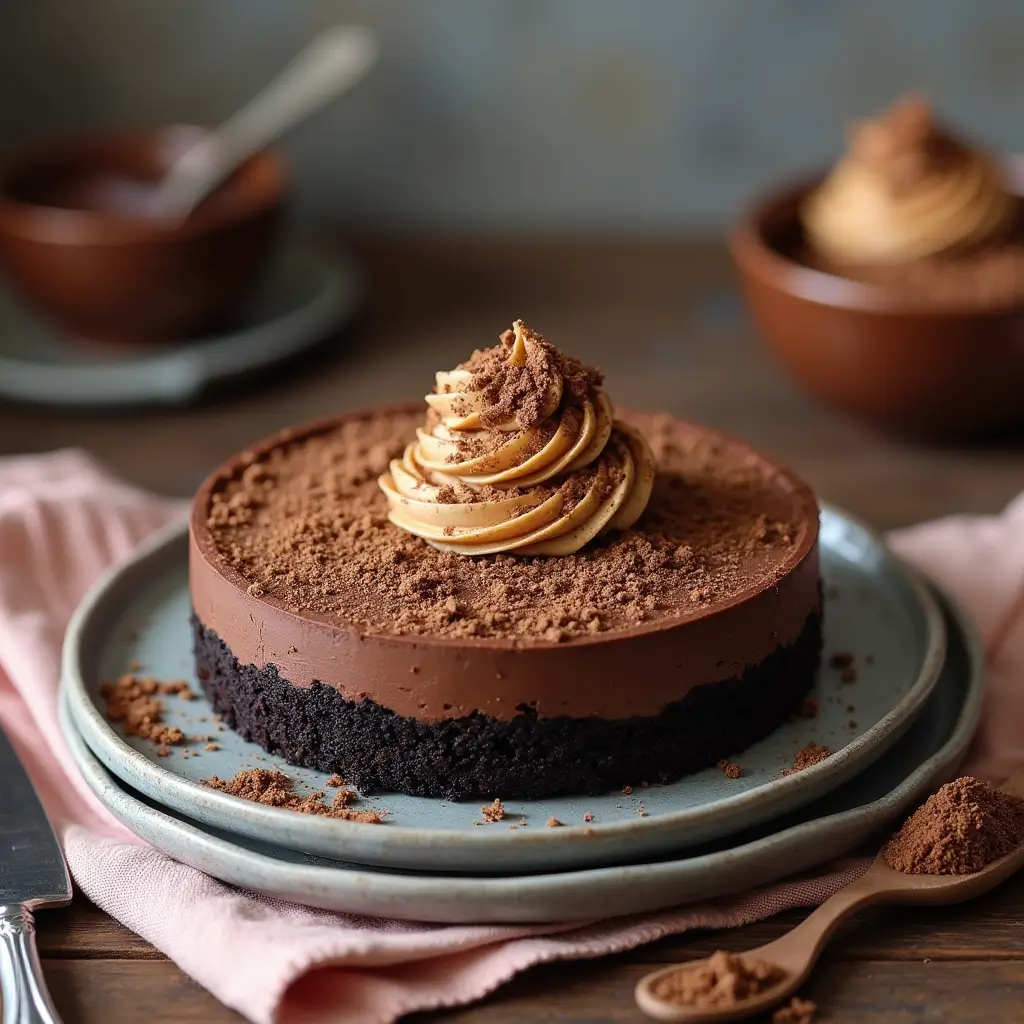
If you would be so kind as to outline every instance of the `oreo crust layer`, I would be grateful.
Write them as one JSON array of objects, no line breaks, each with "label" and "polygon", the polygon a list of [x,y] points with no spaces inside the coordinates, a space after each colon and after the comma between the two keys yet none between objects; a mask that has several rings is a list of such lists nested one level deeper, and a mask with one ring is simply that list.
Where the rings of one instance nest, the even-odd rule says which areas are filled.
[{"label": "oreo crust layer", "polygon": [[403,716],[368,699],[351,702],[330,685],[294,686],[270,663],[264,667],[240,663],[220,637],[192,616],[197,674],[214,710],[240,735],[292,763],[340,775],[366,792],[388,791],[456,800],[474,798],[533,799],[572,794],[597,794],[644,781],[670,782],[735,755],[781,726],[798,709],[814,683],[823,644],[821,610],[811,612],[794,644],[778,648],[739,677],[696,687],[655,715],[621,719],[541,717],[527,709],[502,722],[479,713],[430,723]]}]

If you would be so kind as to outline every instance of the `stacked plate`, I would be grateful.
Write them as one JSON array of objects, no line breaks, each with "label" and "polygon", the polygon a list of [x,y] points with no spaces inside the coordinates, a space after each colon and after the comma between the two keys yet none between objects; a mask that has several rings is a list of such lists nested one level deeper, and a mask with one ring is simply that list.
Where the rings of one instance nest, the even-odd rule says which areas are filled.
[{"label": "stacked plate", "polygon": [[[206,701],[167,697],[166,722],[180,728],[191,741],[160,757],[153,743],[126,735],[105,716],[100,684],[140,665],[144,674],[166,680],[184,678],[200,693],[191,665],[186,530],[176,525],[103,580],[76,613],[65,642],[61,715],[68,744],[91,789],[123,824],[159,849],[226,882],[311,906],[362,914],[435,922],[543,922],[593,918],[657,909],[764,884],[842,855],[913,808],[926,794],[953,774],[978,720],[984,665],[973,629],[946,597],[895,560],[867,529],[833,508],[822,517],[822,549],[826,607],[826,646],[817,691],[817,715],[796,719],[738,757],[744,773],[736,780],[713,768],[670,785],[653,785],[594,797],[507,802],[502,821],[482,823],[479,802],[465,804],[388,794],[366,796],[361,805],[386,812],[384,823],[375,825],[301,814],[247,802],[202,785],[213,774],[227,779],[246,768],[280,768],[296,781],[301,792],[326,789],[326,775],[291,766],[218,726]],[[797,750],[811,743],[827,745],[833,755],[803,771],[786,774]]]}]

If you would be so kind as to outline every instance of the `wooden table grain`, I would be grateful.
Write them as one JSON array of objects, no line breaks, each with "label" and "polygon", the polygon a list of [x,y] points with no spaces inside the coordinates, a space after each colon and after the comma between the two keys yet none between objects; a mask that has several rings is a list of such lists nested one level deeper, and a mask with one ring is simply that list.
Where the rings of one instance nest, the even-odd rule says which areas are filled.
[{"label": "wooden table grain", "polygon": [[[275,429],[323,414],[426,393],[435,369],[452,367],[520,317],[568,350],[605,367],[609,392],[621,404],[666,410],[740,435],[798,468],[823,495],[883,529],[953,512],[995,512],[1024,487],[1024,444],[1007,441],[982,448],[926,448],[879,436],[806,398],[758,345],[739,303],[727,258],[721,246],[655,241],[377,239],[351,243],[369,272],[372,292],[360,321],[296,366],[210,397],[193,408],[95,414],[7,406],[0,409],[0,453],[17,453],[80,445],[130,481],[160,492],[185,497],[221,459]],[[1024,879],[1015,879],[981,900],[955,908],[886,910],[865,914],[836,940],[803,994],[819,1002],[822,1020],[842,1022],[1020,1021],[1024,1004]],[[78,896],[70,909],[39,914],[44,971],[67,1024],[226,1022],[238,1019],[151,947]],[[739,930],[666,939],[628,954],[595,962],[554,964],[529,971],[477,1006],[414,1018],[477,1023],[641,1021],[632,1001],[632,985],[649,969],[723,948],[737,951],[767,942],[801,919],[798,911]]]}]

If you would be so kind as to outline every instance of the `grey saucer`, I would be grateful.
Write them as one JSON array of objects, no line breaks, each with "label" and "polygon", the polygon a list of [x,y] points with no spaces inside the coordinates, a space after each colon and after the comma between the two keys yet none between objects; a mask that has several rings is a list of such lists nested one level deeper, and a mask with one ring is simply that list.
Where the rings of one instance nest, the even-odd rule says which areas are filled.
[{"label": "grey saucer", "polygon": [[322,340],[328,333],[353,315],[362,291],[361,277],[352,263],[336,251],[296,241],[287,244],[262,286],[230,330],[163,348],[101,352],[67,339],[56,327],[25,306],[0,282],[0,397],[54,405],[101,407],[187,403],[218,383],[275,364]]},{"label": "grey saucer", "polygon": [[[246,767],[279,767],[309,789],[324,789],[325,774],[293,767],[216,725],[207,702],[168,698],[166,720],[188,735],[214,739],[216,751],[200,740],[160,758],[153,743],[125,735],[105,719],[99,685],[138,661],[144,672],[165,679],[185,677],[199,693],[192,671],[185,531],[174,527],[99,584],[74,616],[65,641],[63,672],[70,712],[89,747],[113,775],[165,806],[206,824],[309,853],[361,863],[443,871],[537,871],[628,861],[694,846],[776,817],[838,788],[881,756],[921,711],[939,675],[946,647],[942,615],[927,586],[899,565],[872,533],[837,510],[825,509],[822,522],[823,571],[827,589],[826,652],[849,651],[858,654],[858,682],[843,684],[837,671],[824,666],[818,687],[819,712],[816,718],[797,719],[739,755],[744,777],[732,781],[713,768],[671,784],[587,797],[507,802],[506,821],[478,826],[481,805],[386,794],[366,802],[387,812],[386,825],[370,825],[302,815],[242,801],[201,785],[212,774],[227,779]],[[786,776],[796,750],[812,742],[828,744],[834,755],[809,770]],[[544,827],[551,817],[565,823],[563,828]]]},{"label": "grey saucer", "polygon": [[387,869],[370,870],[307,855],[198,823],[135,792],[109,774],[89,750],[67,713],[67,689],[62,697],[62,723],[71,751],[89,786],[118,819],[139,836],[175,858],[231,884],[279,898],[329,910],[431,922],[514,923],[580,920],[653,910],[739,891],[768,883],[841,856],[906,815],[932,790],[953,775],[977,723],[983,690],[983,657],[972,627],[950,607],[950,647],[947,661],[927,706],[903,738],[862,774],[817,802],[779,820],[693,851],[687,857],[621,866],[518,877],[442,876]]}]

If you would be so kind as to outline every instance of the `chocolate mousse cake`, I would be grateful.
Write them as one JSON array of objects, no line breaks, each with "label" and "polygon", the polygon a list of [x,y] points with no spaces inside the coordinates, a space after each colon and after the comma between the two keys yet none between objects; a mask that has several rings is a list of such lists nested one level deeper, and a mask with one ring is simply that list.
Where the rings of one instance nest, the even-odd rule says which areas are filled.
[{"label": "chocolate mousse cake", "polygon": [[802,211],[803,237],[799,257],[813,268],[899,292],[924,304],[966,306],[1018,304],[1024,297],[1024,205],[999,160],[961,139],[935,118],[928,103],[918,96],[906,96],[879,117],[854,123],[848,134],[848,151],[820,186],[807,198]]},{"label": "chocolate mousse cake", "polygon": [[814,681],[820,658],[822,621],[817,504],[811,491],[795,474],[745,445],[701,426],[660,415],[615,413],[599,372],[570,358],[520,323],[452,372],[438,374],[427,404],[355,411],[282,432],[227,461],[199,489],[191,516],[190,575],[197,674],[214,708],[243,736],[295,763],[338,774],[363,789],[450,798],[535,798],[677,779],[741,751],[794,715]]}]

